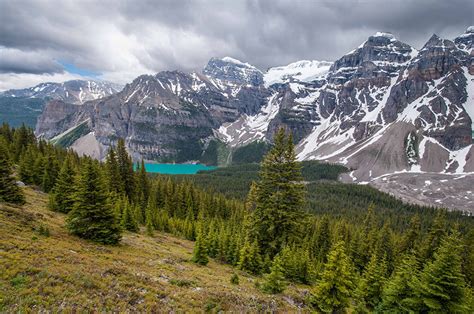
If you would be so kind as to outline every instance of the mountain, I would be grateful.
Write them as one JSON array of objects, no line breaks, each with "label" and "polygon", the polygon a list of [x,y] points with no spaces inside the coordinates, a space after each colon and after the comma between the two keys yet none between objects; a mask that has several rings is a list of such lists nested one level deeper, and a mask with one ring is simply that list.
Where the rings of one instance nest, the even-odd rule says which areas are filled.
[{"label": "mountain", "polygon": [[265,73],[264,78],[265,85],[268,87],[274,84],[279,83],[281,84],[293,81],[297,81],[308,82],[314,81],[324,77],[328,72],[333,62],[321,61],[315,61],[317,60],[310,61],[306,60],[302,60],[290,64],[286,66],[272,67]]},{"label": "mountain", "polygon": [[[228,152],[256,141],[271,141],[275,131],[282,126],[292,131],[297,147],[298,158],[302,160],[317,159],[345,165],[353,170],[344,180],[352,182],[372,182],[382,185],[390,180],[389,174],[414,173],[430,182],[429,175],[435,173],[445,177],[440,180],[449,180],[474,171],[472,136],[474,112],[474,57],[473,53],[474,27],[469,27],[466,32],[453,40],[443,39],[434,34],[419,51],[389,33],[377,32],[358,47],[333,62],[315,61],[299,61],[286,66],[274,67],[265,72],[247,63],[228,57],[212,58],[201,73],[193,72],[165,71],[152,76],[140,76],[118,93],[79,106],[62,101],[49,102],[37,123],[36,133],[46,138],[67,139],[77,151],[103,158],[107,147],[114,144],[118,137],[126,138],[128,147],[135,158],[163,161],[199,161],[204,154]],[[440,192],[429,197],[429,201],[441,204],[450,192],[440,187]],[[427,182],[423,189],[413,193],[428,193],[429,187]],[[474,199],[468,195],[468,201],[474,203]]]},{"label": "mountain", "polygon": [[120,90],[120,86],[117,84],[102,81],[84,80],[72,80],[61,83],[54,83],[50,82],[46,83],[42,83],[30,88],[8,90],[0,93],[0,96],[4,97],[27,98],[36,98],[61,100],[70,103],[77,104],[81,104],[87,101],[105,97],[117,92]]},{"label": "mountain", "polygon": [[25,123],[33,127],[36,125],[37,118],[41,113],[46,102],[50,100],[60,100],[74,104],[81,104],[87,101],[96,99],[110,95],[119,91],[121,86],[107,82],[87,80],[72,80],[61,83],[42,83],[30,88],[8,90],[0,93],[0,122],[7,122],[13,126],[17,126]]},{"label": "mountain", "polygon": [[[126,138],[129,149],[134,157],[167,161],[199,160],[207,140],[213,138],[213,130],[218,128],[222,123],[234,121],[243,114],[253,115],[257,113],[266,102],[271,93],[263,85],[263,74],[255,68],[231,58],[210,59],[203,73],[185,73],[178,71],[164,71],[154,75],[143,75],[126,85],[121,92],[101,99],[86,102],[80,106],[60,100],[49,102],[38,121],[35,133],[49,139],[55,137],[59,139],[72,133],[76,135],[77,142],[72,146],[80,151],[102,158],[107,147],[114,144],[118,137]],[[89,132],[85,134],[76,131],[86,120]]]}]

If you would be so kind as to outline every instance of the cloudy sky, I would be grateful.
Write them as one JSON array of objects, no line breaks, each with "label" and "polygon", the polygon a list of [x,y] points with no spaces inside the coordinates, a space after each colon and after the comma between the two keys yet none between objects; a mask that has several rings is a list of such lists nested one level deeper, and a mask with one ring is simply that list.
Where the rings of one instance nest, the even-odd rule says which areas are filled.
[{"label": "cloudy sky", "polygon": [[165,69],[200,70],[211,57],[231,56],[250,63],[264,70],[270,66],[283,65],[298,60],[334,60],[356,47],[376,31],[392,32],[399,39],[417,48],[421,47],[434,32],[444,38],[453,38],[464,32],[469,25],[474,24],[474,0],[260,0],[213,0],[60,0],[56,1],[0,0],[0,90],[31,86],[44,81],[62,81],[74,78],[90,77],[124,83],[143,73],[155,73]]}]

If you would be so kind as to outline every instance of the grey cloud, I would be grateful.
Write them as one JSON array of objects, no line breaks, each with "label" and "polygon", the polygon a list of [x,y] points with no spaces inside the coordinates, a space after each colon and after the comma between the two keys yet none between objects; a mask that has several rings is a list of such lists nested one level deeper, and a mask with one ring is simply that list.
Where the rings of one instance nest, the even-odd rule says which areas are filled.
[{"label": "grey cloud", "polygon": [[15,49],[0,47],[0,73],[18,73],[41,74],[51,74],[64,72],[63,67],[58,63],[40,52],[35,52],[33,51],[27,52]]},{"label": "grey cloud", "polygon": [[396,0],[392,1],[372,0],[322,0],[318,1],[290,0],[249,0],[243,1],[207,0],[118,1],[114,0],[56,1],[0,0],[0,46],[27,51],[43,51],[46,59],[60,58],[74,63],[78,66],[97,71],[114,78],[124,77],[128,80],[139,72],[156,72],[167,69],[195,70],[202,68],[210,57],[229,55],[253,64],[262,69],[303,59],[334,60],[353,49],[376,31],[391,31],[401,40],[420,48],[434,32],[443,37],[452,38],[464,32],[465,28],[474,22],[474,2],[470,0]]}]

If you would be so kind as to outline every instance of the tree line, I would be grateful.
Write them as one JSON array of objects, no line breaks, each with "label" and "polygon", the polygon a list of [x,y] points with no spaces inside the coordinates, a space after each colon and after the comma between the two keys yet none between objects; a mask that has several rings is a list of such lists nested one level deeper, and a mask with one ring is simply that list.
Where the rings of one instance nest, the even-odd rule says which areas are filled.
[{"label": "tree line", "polygon": [[446,211],[439,211],[427,227],[423,227],[424,211],[416,212],[409,223],[392,228],[391,220],[394,216],[378,212],[376,203],[363,211],[363,223],[353,222],[351,210],[339,216],[309,213],[305,208],[309,196],[301,171],[301,165],[296,159],[292,138],[281,129],[275,137],[275,143],[262,162],[258,178],[252,183],[246,200],[242,201],[204,190],[187,180],[174,180],[168,176],[151,176],[146,173],[143,161],[134,167],[123,140],[109,150],[104,163],[80,156],[72,151],[58,148],[42,140],[37,140],[32,131],[25,127],[12,129],[4,124],[0,130],[0,201],[24,203],[21,190],[17,187],[14,176],[27,184],[36,186],[49,194],[49,208],[67,215],[66,226],[73,235],[105,244],[115,244],[119,242],[124,231],[154,233],[165,232],[194,241],[193,262],[206,266],[210,259],[229,264],[243,271],[259,276],[258,286],[267,293],[279,293],[287,289],[290,283],[301,283],[311,286],[306,302],[321,312],[338,312],[348,308],[358,312],[468,312],[473,308],[472,287],[474,280],[474,232],[470,226],[473,217],[464,217],[467,222],[448,220]]}]

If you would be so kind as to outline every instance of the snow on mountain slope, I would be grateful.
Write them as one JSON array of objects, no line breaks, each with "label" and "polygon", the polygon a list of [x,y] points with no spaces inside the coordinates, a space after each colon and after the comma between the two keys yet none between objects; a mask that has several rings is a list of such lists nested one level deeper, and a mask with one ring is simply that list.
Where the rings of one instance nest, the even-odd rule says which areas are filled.
[{"label": "snow on mountain slope", "polygon": [[294,80],[305,82],[310,82],[316,79],[324,77],[328,72],[333,62],[321,61],[314,61],[302,60],[290,64],[286,66],[273,67],[269,69],[264,75],[264,81],[266,88],[273,84],[278,83],[282,84]]},{"label": "snow on mountain slope", "polygon": [[61,83],[42,83],[36,86],[30,88],[14,90],[9,90],[1,93],[1,96],[8,97],[40,98],[47,99],[63,100],[69,103],[81,104],[87,101],[102,98],[118,92],[121,87],[116,84],[108,82],[88,80],[72,80]]}]

